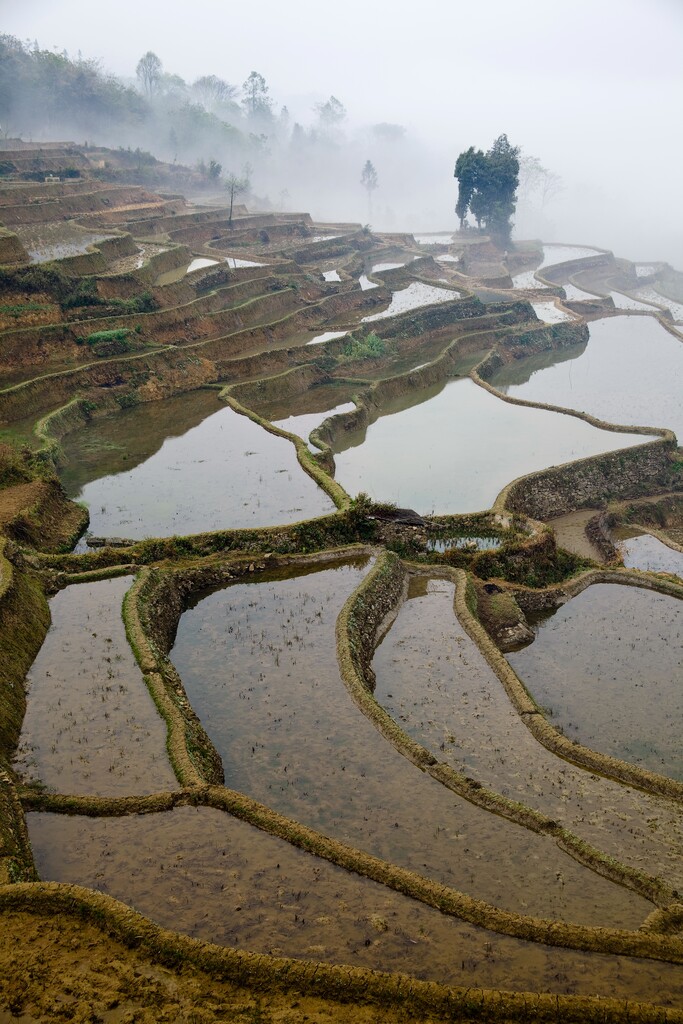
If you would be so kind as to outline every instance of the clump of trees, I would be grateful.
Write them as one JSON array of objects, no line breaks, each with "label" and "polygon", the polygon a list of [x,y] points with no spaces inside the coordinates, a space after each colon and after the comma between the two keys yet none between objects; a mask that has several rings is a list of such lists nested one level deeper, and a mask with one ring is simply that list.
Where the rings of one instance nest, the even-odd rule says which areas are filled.
[{"label": "clump of trees", "polygon": [[519,147],[514,147],[510,144],[506,134],[501,134],[486,153],[471,147],[458,156],[455,166],[454,175],[459,185],[458,198],[455,209],[460,221],[460,227],[464,227],[467,214],[471,212],[480,228],[484,226],[494,241],[501,245],[509,245],[512,227],[511,218],[515,211],[519,181]]}]

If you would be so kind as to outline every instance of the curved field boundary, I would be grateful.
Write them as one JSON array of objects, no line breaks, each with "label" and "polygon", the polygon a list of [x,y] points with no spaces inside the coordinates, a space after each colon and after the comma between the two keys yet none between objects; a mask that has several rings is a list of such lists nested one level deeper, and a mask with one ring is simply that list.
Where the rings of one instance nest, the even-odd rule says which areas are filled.
[{"label": "curved field boundary", "polygon": [[[380,624],[402,598],[405,570],[397,556],[384,552],[359,588],[347,601],[337,621],[337,650],[342,677],[359,707],[404,756],[465,799],[539,833],[551,836],[563,851],[616,884],[624,885],[666,910],[674,906],[674,892],[661,880],[621,865],[538,812],[499,796],[445,765],[438,764],[432,754],[409,737],[372,698],[365,680]],[[206,781],[223,781],[220,760],[194,713],[178,675],[167,656],[183,606],[190,594],[209,585],[226,584],[251,572],[279,566],[277,562],[257,565],[245,559],[218,560],[174,570],[145,570],[124,599],[124,616],[128,637],[159,711],[167,723],[169,757],[182,786],[192,786],[190,798],[201,800]],[[213,785],[211,806],[219,806],[214,800],[229,800],[229,811],[308,850],[387,885],[386,863],[367,856],[298,824],[242,795]],[[522,916],[500,912],[474,899],[458,894],[457,915],[500,931],[497,921],[529,921]],[[125,806],[130,813],[141,802],[65,797],[60,809],[96,808],[100,814],[104,808]],[[26,792],[26,800],[33,806],[54,806],[53,797]],[[402,887],[413,874],[391,866],[402,880],[399,890],[420,899],[418,889]],[[560,944],[587,941],[580,926],[572,927]],[[288,566],[320,563],[319,557],[298,557],[279,561]],[[523,932],[507,932],[522,937],[536,936],[535,941],[545,941],[535,924],[529,933],[525,922]],[[358,548],[329,553],[326,560],[360,553]],[[206,745],[198,759],[197,726]],[[458,572],[446,570],[443,574],[458,579]],[[158,809],[157,798],[151,798],[150,809]],[[442,903],[429,902],[443,910]]]},{"label": "curved field boundary", "polygon": [[123,617],[128,639],[151,695],[167,727],[167,749],[172,768],[182,786],[197,786],[223,781],[222,761],[191,706],[180,677],[168,656],[188,594],[210,586],[227,585],[253,573],[286,566],[305,566],[376,553],[369,547],[346,547],[315,556],[297,555],[280,557],[244,555],[207,559],[176,568],[144,569],[126,594],[123,603]]},{"label": "curved field boundary", "polygon": [[[683,802],[683,783],[608,755],[600,753],[571,740],[564,736],[548,722],[540,708],[517,675],[471,611],[466,601],[467,577],[464,571],[455,569],[453,573],[456,580],[455,608],[458,620],[479,649],[503,685],[508,696],[522,720],[534,737],[552,753],[583,769],[603,775],[616,781],[679,802]],[[548,592],[553,592],[562,597],[575,596],[593,583],[615,583],[642,587],[683,599],[683,585],[654,578],[633,570],[597,569],[587,572]]]},{"label": "curved field boundary", "polygon": [[494,932],[550,946],[678,963],[683,963],[683,938],[666,934],[670,922],[678,923],[681,915],[681,904],[651,913],[638,931],[569,924],[561,921],[533,917],[504,910],[322,834],[245,795],[222,786],[208,786],[138,797],[109,798],[52,794],[26,789],[20,793],[24,809],[95,817],[164,812],[179,806],[204,806],[225,812],[306,852],[376,882],[441,912]]},{"label": "curved field boundary", "polygon": [[[470,802],[539,834],[554,838],[559,848],[585,866],[613,882],[633,890],[661,907],[668,907],[676,901],[677,895],[671,887],[658,878],[625,866],[584,841],[542,813],[492,791],[448,765],[440,762],[426,747],[411,738],[375,699],[372,693],[374,681],[370,665],[381,626],[402,600],[406,569],[395,554],[387,552],[379,557],[375,566],[347,601],[337,621],[337,651],[342,678],[356,704],[378,730],[401,754],[444,786]],[[466,574],[460,570],[413,567],[419,575],[452,579],[456,584],[456,613],[461,623],[460,606],[466,603]],[[479,640],[467,630],[480,648]],[[478,628],[488,641],[482,626]]]},{"label": "curved field boundary", "polygon": [[481,989],[448,987],[398,974],[387,974],[356,967],[327,965],[318,963],[244,952],[182,936],[160,927],[112,897],[77,886],[56,883],[11,884],[0,889],[0,911],[19,911],[36,914],[68,915],[99,927],[103,932],[150,957],[155,962],[176,970],[186,963],[217,978],[257,991],[268,989],[380,1007],[397,1007],[412,1013],[450,1021],[513,1022],[563,1022],[577,1024],[683,1024],[683,1011],[666,1007],[607,998],[566,996]]},{"label": "curved field boundary", "polygon": [[294,445],[298,461],[302,468],[329,497],[339,509],[348,508],[351,500],[347,492],[324,470],[308,447],[305,441],[297,435],[282,429],[252,410],[244,406],[232,397],[229,388],[221,392],[220,397],[236,412],[258,424],[269,433],[283,438],[289,441]]},{"label": "curved field boundary", "polygon": [[668,457],[675,452],[677,439],[670,429],[657,427],[617,425],[573,409],[514,397],[504,394],[488,382],[485,375],[495,369],[500,356],[494,352],[485,357],[470,373],[471,379],[494,396],[513,405],[536,408],[578,418],[598,428],[612,432],[648,435],[659,435],[657,440],[588,457],[545,469],[517,478],[506,485],[496,498],[492,507],[496,511],[521,511],[537,519],[560,513],[556,508],[544,508],[541,483],[545,483],[552,492],[554,484],[558,490],[566,492],[564,511],[571,511],[581,504],[586,505],[590,496],[595,502],[603,499],[606,482],[596,480],[592,486],[595,493],[578,496],[578,489],[573,490],[574,503],[568,498],[570,477],[579,478],[585,470],[601,473],[605,477],[617,464],[623,475],[624,463],[628,464],[633,480],[619,485],[623,492],[614,497],[628,497],[624,490],[632,489],[642,493],[646,484],[656,487],[661,485],[662,478],[674,469]]}]

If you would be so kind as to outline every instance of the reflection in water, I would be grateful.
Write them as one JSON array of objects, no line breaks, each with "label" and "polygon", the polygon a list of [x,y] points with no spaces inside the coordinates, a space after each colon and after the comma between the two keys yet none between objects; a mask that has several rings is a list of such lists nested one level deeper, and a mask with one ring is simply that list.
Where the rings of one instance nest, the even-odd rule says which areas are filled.
[{"label": "reflection in water", "polygon": [[620,995],[679,1003],[683,998],[683,970],[677,966],[553,948],[500,935],[444,915],[416,901],[303,852],[278,839],[211,808],[180,807],[168,813],[112,819],[90,819],[31,813],[26,817],[41,879],[86,885],[121,899],[158,923],[197,938],[253,951],[406,973],[440,983],[529,990],[540,986],[557,993],[610,994],[615,971],[620,975]]},{"label": "reflection in water", "polygon": [[679,741],[683,716],[683,696],[680,685],[683,662],[683,601],[638,588],[596,583],[540,623],[536,640],[528,647],[507,657],[536,700],[549,709],[551,720],[570,737],[590,747],[678,779],[683,779],[683,752]]},{"label": "reflection in water", "polygon": [[[95,535],[139,538],[292,522],[334,511],[333,503],[302,470],[297,461],[294,447],[290,442],[269,433],[257,424],[229,408],[223,407],[180,436],[167,439],[158,451],[131,469],[86,482],[74,496],[88,505],[90,513],[90,532]],[[133,415],[127,421],[128,429],[136,429]]]},{"label": "reflection in water", "polygon": [[620,424],[667,427],[683,439],[683,405],[680,400],[683,389],[683,346],[654,317],[610,317],[590,324],[590,337],[587,347],[570,362],[561,362],[564,353],[544,354],[553,364],[528,377],[523,368],[537,366],[530,360],[517,360],[508,367],[502,367],[491,379],[492,384],[514,397],[562,406],[586,412],[606,421]]},{"label": "reflection in water", "polygon": [[366,571],[360,566],[347,566],[295,577],[236,584],[198,597],[181,618],[171,656],[183,680],[189,698],[223,759],[227,784],[320,831],[506,908],[566,919],[637,926],[649,905],[576,864],[548,840],[465,802],[419,771],[386,742],[356,707],[341,680],[335,654],[335,622],[344,602]]},{"label": "reflection in water", "polygon": [[337,479],[350,494],[366,491],[375,499],[389,501],[427,513],[467,512],[488,509],[504,486],[520,475],[594,454],[642,443],[646,437],[600,430],[576,418],[537,409],[518,407],[502,401],[466,379],[411,393],[415,406],[392,415],[387,411],[365,431],[347,433],[343,443],[349,447],[335,455]]},{"label": "reflection in water", "polygon": [[156,710],[128,644],[121,616],[121,601],[132,581],[131,577],[68,586],[50,600],[52,625],[28,675],[28,703],[15,767],[25,779],[38,781],[52,789],[65,793],[117,795],[177,788],[177,784],[165,752],[166,727]]},{"label": "reflection in water", "polygon": [[[306,440],[314,428],[318,426],[327,418],[339,414],[353,411],[356,407],[354,402],[343,402],[329,409],[317,412],[294,414],[282,419],[274,421],[275,425],[286,431],[294,433]],[[317,451],[317,447],[308,445],[313,451]]]}]

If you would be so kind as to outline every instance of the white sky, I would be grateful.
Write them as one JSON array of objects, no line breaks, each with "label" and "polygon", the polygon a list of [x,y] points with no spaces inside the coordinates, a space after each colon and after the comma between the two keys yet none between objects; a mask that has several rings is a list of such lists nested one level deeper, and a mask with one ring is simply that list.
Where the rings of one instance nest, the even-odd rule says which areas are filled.
[{"label": "white sky", "polygon": [[[204,0],[196,4],[165,0],[120,0],[110,5],[92,0],[0,0],[0,31],[98,60],[105,70],[133,78],[138,57],[152,48],[167,69],[189,81],[210,72],[240,86],[252,69],[264,74],[277,105],[286,103],[294,116],[310,122],[312,104],[335,94],[347,108],[351,122],[399,121],[444,157],[444,175],[450,177],[457,152],[472,144],[486,149],[501,132],[564,178],[576,223],[583,227],[582,206],[605,218],[604,226],[627,246],[642,245],[635,258],[667,258],[683,265],[683,0],[461,0],[348,0],[337,4],[320,0],[260,0],[256,3]],[[579,240],[616,247],[612,238],[583,236]]]}]

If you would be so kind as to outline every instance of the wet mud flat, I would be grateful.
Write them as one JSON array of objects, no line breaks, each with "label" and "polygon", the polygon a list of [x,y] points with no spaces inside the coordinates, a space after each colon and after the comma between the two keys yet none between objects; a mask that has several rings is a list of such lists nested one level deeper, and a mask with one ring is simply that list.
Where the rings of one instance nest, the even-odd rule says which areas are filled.
[{"label": "wet mud flat", "polygon": [[582,994],[609,994],[615,970],[620,975],[625,995],[683,1005],[683,967],[617,956],[583,953],[519,940],[468,924],[305,853],[219,811],[208,808],[183,807],[161,814],[96,819],[40,813],[28,814],[28,825],[41,879],[81,883],[122,900],[160,924],[204,940],[259,952],[408,973],[414,977],[451,984]]},{"label": "wet mud flat", "polygon": [[236,584],[195,598],[181,618],[171,656],[193,706],[223,760],[226,784],[321,832],[506,909],[575,922],[637,928],[652,907],[647,901],[583,868],[559,850],[554,843],[464,801],[413,766],[390,745],[356,707],[341,680],[335,654],[335,622],[343,603],[365,575],[361,566],[346,566],[286,579]]},{"label": "wet mud flat", "polygon": [[546,708],[553,725],[561,727],[567,736],[588,746],[677,779],[683,779],[683,757],[680,744],[683,697],[680,684],[683,677],[683,601],[643,589],[610,584],[594,584],[535,626],[536,640],[523,650],[506,656],[537,702]]},{"label": "wet mud flat", "polygon": [[[149,536],[180,535],[218,529],[281,524],[318,516],[334,510],[333,501],[300,469],[292,443],[267,432],[260,425],[224,406],[178,436],[170,436],[150,455],[144,458],[144,443],[132,469],[109,470],[103,477],[97,469],[101,451],[108,466],[113,457],[115,466],[120,455],[103,446],[107,443],[109,424],[99,432],[102,446],[92,445],[88,473],[79,470],[68,483],[71,496],[89,506],[91,535],[140,539]],[[142,434],[139,424],[149,422],[149,413],[133,410],[108,443],[120,445],[122,453],[130,451],[129,444]],[[159,408],[155,444],[164,433],[175,434],[174,415],[180,402],[176,401],[169,409]],[[189,418],[200,415],[203,402],[212,405],[212,397],[191,403]],[[80,445],[88,444],[88,430],[81,433]],[[78,456],[71,448],[72,464]]]},{"label": "wet mud flat", "polygon": [[587,842],[631,867],[664,877],[673,887],[683,887],[683,814],[674,804],[577,768],[546,750],[531,734],[506,695],[502,684],[454,615],[454,586],[446,581],[413,576],[409,584],[408,597],[376,651],[372,665],[376,678],[375,698],[407,733],[441,760],[507,798],[518,801],[556,820]]},{"label": "wet mud flat", "polygon": [[491,384],[512,397],[562,406],[589,413],[608,422],[630,425],[667,427],[683,439],[683,345],[654,318],[615,316],[589,324],[590,338],[585,348],[576,347],[575,359],[567,352],[543,368],[529,360],[519,360],[497,371],[490,379]]},{"label": "wet mud flat", "polygon": [[114,795],[141,794],[178,787],[166,753],[166,728],[153,703],[126,638],[120,605],[133,577],[120,578],[68,586],[50,600],[52,625],[28,675],[27,709],[14,767],[25,781],[34,781],[61,793]]},{"label": "wet mud flat", "polygon": [[553,530],[558,546],[578,555],[583,558],[589,558],[599,562],[603,561],[602,553],[591,541],[586,533],[586,525],[599,513],[594,509],[584,509],[548,520],[548,524]]},{"label": "wet mud flat", "polygon": [[363,490],[376,500],[391,501],[424,513],[472,512],[490,507],[504,486],[519,476],[554,465],[644,442],[645,437],[601,430],[577,418],[538,409],[519,407],[501,400],[466,378],[411,393],[411,405],[394,413],[388,404],[379,419],[365,430],[349,432],[335,446],[336,478],[351,495]]}]

